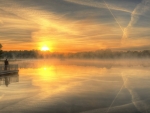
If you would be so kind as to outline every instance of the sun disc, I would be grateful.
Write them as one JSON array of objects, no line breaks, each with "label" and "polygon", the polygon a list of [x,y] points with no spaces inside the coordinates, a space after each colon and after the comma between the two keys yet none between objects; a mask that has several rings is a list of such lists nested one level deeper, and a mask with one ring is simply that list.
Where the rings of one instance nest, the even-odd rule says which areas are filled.
[{"label": "sun disc", "polygon": [[44,46],[40,49],[43,51],[48,51],[50,49],[46,46]]}]

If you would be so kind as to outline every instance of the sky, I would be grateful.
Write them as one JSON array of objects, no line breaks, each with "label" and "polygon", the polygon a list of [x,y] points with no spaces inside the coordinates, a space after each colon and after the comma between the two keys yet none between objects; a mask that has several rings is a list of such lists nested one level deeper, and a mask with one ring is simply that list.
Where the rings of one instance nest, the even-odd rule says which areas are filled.
[{"label": "sky", "polygon": [[0,0],[0,42],[3,46],[3,50],[38,50],[44,46],[49,47],[50,51],[57,52],[70,52],[89,51],[93,51],[102,49],[121,50],[141,50],[150,49],[150,0]]}]

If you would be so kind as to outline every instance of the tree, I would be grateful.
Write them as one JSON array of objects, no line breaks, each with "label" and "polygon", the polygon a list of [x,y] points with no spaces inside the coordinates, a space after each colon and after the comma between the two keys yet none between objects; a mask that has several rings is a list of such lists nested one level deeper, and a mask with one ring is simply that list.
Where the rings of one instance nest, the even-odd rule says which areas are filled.
[{"label": "tree", "polygon": [[2,47],[3,47],[0,43],[0,51]]},{"label": "tree", "polygon": [[1,43],[0,45],[0,59],[2,56],[2,50],[1,50],[3,46],[2,45]]}]

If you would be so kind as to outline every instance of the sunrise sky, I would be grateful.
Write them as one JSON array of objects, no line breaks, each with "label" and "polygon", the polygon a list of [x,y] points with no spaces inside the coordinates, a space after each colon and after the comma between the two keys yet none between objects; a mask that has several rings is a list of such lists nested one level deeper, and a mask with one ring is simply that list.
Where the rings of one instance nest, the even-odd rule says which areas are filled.
[{"label": "sunrise sky", "polygon": [[0,42],[3,46],[3,50],[25,50],[40,49],[44,46],[49,47],[50,51],[64,52],[68,52],[73,51],[73,52],[84,51],[90,51],[102,49],[123,50],[137,50],[150,49],[150,0],[0,0]]}]

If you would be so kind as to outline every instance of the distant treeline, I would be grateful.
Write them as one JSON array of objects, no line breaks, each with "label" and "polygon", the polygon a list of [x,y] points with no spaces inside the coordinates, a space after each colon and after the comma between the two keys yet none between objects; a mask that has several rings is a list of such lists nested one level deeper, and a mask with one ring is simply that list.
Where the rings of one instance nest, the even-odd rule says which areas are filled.
[{"label": "distant treeline", "polygon": [[33,59],[50,58],[56,58],[63,59],[67,58],[74,59],[110,59],[127,58],[150,58],[150,50],[136,51],[112,51],[109,49],[105,49],[107,50],[101,50],[85,52],[69,53],[62,53],[46,51],[32,50],[16,51],[3,51],[2,58],[15,59],[28,59],[33,58]]}]

